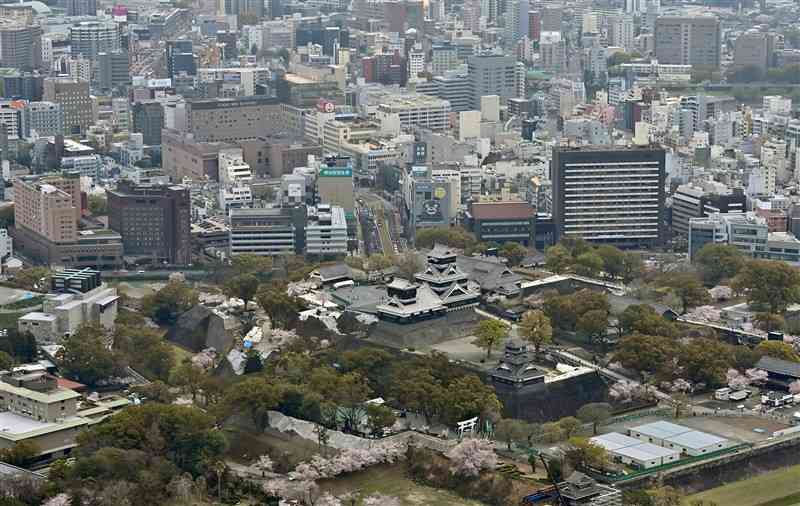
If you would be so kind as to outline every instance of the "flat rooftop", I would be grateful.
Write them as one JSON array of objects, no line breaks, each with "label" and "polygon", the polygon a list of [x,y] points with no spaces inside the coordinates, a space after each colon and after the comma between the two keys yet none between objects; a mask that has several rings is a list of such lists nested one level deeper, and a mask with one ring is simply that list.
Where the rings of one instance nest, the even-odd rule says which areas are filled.
[{"label": "flat rooftop", "polygon": [[694,430],[669,438],[669,442],[687,448],[696,449],[700,449],[726,442],[729,440],[709,433]]},{"label": "flat rooftop", "polygon": [[20,415],[8,411],[4,411],[0,413],[0,433],[4,433],[17,435],[56,426],[56,424],[42,422]]},{"label": "flat rooftop", "polygon": [[649,436],[661,439],[671,439],[678,435],[692,431],[690,428],[664,421],[658,421],[631,428],[630,432],[637,432]]}]

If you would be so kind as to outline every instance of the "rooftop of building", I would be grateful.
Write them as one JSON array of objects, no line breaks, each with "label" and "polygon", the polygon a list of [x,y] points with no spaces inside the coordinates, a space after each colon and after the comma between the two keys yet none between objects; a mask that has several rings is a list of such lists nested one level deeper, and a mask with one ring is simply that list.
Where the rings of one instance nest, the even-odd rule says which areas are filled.
[{"label": "rooftop of building", "polygon": [[477,220],[521,219],[530,219],[535,217],[535,209],[528,202],[473,202],[470,208],[470,212],[473,218]]}]

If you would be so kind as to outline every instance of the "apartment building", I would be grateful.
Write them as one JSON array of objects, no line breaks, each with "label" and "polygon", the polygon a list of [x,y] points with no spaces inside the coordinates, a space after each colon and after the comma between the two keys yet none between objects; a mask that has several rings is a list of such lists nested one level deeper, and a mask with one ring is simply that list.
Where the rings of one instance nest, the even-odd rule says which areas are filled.
[{"label": "apartment building", "polygon": [[620,247],[651,247],[663,242],[665,229],[665,150],[656,146],[621,148],[613,146],[595,146],[573,147],[558,146],[553,149],[552,173],[553,189],[553,216],[556,242],[563,237],[580,237],[595,244],[610,244]]},{"label": "apartment building", "polygon": [[687,17],[663,16],[656,19],[654,38],[656,58],[663,64],[669,64],[703,66],[718,68],[721,60],[721,34],[719,20],[715,17],[707,16]]}]

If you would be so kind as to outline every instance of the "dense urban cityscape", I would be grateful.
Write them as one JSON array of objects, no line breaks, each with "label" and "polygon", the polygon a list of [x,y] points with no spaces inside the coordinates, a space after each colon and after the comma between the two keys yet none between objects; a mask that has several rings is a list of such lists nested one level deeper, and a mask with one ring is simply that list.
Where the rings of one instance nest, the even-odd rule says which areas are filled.
[{"label": "dense urban cityscape", "polygon": [[25,0],[0,7],[0,506],[306,505],[311,506],[800,506],[800,2],[781,0]]}]

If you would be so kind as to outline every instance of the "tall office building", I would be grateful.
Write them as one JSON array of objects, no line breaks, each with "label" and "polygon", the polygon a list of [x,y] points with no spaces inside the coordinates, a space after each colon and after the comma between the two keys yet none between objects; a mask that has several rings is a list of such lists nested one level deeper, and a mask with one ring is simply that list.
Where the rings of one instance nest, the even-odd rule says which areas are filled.
[{"label": "tall office building", "polygon": [[123,248],[126,256],[135,256],[153,259],[153,263],[165,262],[175,265],[183,265],[191,263],[191,204],[189,188],[181,185],[160,186],[154,185],[137,185],[129,181],[122,181],[115,190],[108,190],[109,228],[119,233],[122,238]]},{"label": "tall office building", "polygon": [[563,23],[563,8],[555,6],[546,6],[541,9],[541,32],[561,32]]},{"label": "tall office building", "polygon": [[97,0],[66,0],[66,10],[67,16],[97,16]]},{"label": "tall office building", "polygon": [[654,40],[656,57],[661,64],[691,65],[718,68],[720,64],[721,54],[721,43],[720,24],[717,18],[708,16],[688,17],[674,17],[669,16],[656,18]]},{"label": "tall office building", "polygon": [[554,147],[552,160],[553,202],[553,216],[556,242],[563,237],[580,237],[595,244],[610,244],[621,247],[651,247],[660,243],[664,239],[665,201],[665,149],[650,146],[626,148],[593,146],[577,147]]},{"label": "tall office building", "polygon": [[164,126],[164,111],[161,103],[157,101],[136,102],[131,106],[132,127],[132,131],[136,133],[141,133],[143,137],[143,144],[151,146],[156,146],[161,145],[161,133]]},{"label": "tall office building", "polygon": [[103,90],[112,90],[116,88],[121,88],[131,84],[131,80],[129,66],[129,53],[123,50],[111,52],[102,52],[98,54],[96,78],[98,86]]},{"label": "tall office building", "polygon": [[241,16],[243,15],[252,16],[260,20],[265,15],[265,2],[262,0],[224,0],[224,6],[225,14]]},{"label": "tall office building", "polygon": [[168,77],[173,78],[182,71],[189,75],[196,75],[197,69],[193,51],[193,44],[191,40],[172,40],[166,42],[165,53],[165,57]]},{"label": "tall office building", "polygon": [[734,67],[738,69],[749,67],[754,67],[759,69],[762,73],[766,73],[770,62],[771,57],[770,44],[771,40],[767,34],[759,32],[755,30],[750,30],[738,36],[734,42]]},{"label": "tall office building", "polygon": [[85,133],[94,122],[93,113],[93,104],[90,94],[88,82],[66,78],[47,78],[44,82],[44,91],[43,96],[44,100],[60,104],[64,115],[64,135],[77,135]]},{"label": "tall office building", "polygon": [[93,60],[99,53],[119,51],[121,45],[120,38],[120,31],[118,25],[113,22],[86,21],[75,24],[69,28],[69,32],[70,48],[72,55],[82,55]]},{"label": "tall office building", "polygon": [[480,97],[487,95],[497,95],[504,99],[517,97],[517,77],[516,60],[515,56],[493,55],[476,55],[468,57],[468,76],[471,88],[473,109],[479,110],[480,104]]},{"label": "tall office building", "polygon": [[0,20],[0,66],[25,70],[37,69],[42,66],[42,29],[38,26],[21,24],[14,20]]}]

